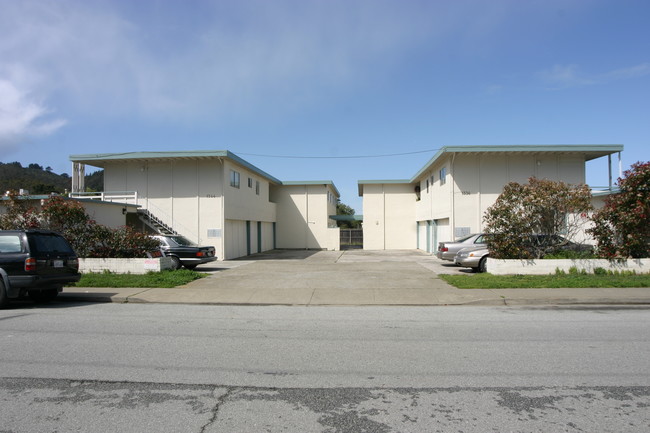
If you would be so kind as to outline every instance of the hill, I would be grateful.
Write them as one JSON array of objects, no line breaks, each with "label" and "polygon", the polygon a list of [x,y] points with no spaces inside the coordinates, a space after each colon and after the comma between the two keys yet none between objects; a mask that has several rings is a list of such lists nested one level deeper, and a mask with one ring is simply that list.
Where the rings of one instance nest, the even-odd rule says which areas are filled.
[{"label": "hill", "polygon": [[[38,164],[30,164],[24,168],[20,162],[0,163],[0,193],[10,190],[28,190],[30,194],[48,194],[54,192],[61,194],[71,190],[71,177],[66,173],[58,174],[54,173],[50,167],[44,168]],[[99,191],[103,190],[103,171],[101,170],[85,176],[86,191]]]}]

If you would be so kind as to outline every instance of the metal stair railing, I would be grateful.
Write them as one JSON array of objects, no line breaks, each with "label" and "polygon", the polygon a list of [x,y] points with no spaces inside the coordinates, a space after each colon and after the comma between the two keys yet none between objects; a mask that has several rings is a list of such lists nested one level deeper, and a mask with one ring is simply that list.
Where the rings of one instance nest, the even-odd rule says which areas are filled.
[{"label": "metal stair railing", "polygon": [[[173,232],[173,234],[182,234],[187,237],[192,238],[197,242],[200,242],[198,235],[192,230],[185,226],[166,212],[155,205],[151,201],[147,200],[146,203],[146,209],[140,209],[145,210],[164,226],[164,227]],[[166,222],[164,221],[171,221],[171,224]]]},{"label": "metal stair railing", "polygon": [[159,233],[169,235],[178,235],[178,232],[164,222],[153,214],[147,209],[138,209],[137,213],[139,217],[144,223],[148,225]]}]

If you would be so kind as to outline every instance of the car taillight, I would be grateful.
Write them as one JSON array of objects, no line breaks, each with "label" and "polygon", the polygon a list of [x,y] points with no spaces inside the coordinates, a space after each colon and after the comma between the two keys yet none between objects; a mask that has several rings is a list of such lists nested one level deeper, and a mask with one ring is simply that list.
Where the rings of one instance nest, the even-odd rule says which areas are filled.
[{"label": "car taillight", "polygon": [[444,252],[448,251],[448,248],[444,246],[440,248],[440,251]]},{"label": "car taillight", "polygon": [[204,253],[200,251],[196,253],[197,258],[198,257],[200,257],[204,256]]},{"label": "car taillight", "polygon": [[78,270],[79,266],[79,261],[76,257],[75,259],[69,259],[67,262],[68,267],[71,267],[77,270]]},{"label": "car taillight", "polygon": [[25,271],[27,272],[31,272],[36,271],[37,267],[37,262],[35,258],[27,258],[25,261]]}]

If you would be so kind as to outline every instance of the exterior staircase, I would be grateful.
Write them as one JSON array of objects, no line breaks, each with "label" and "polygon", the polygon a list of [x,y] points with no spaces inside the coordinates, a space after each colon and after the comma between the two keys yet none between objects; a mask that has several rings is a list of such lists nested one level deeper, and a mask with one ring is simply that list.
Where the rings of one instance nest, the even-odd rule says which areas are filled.
[{"label": "exterior staircase", "polygon": [[141,209],[143,208],[137,210],[138,216],[141,221],[146,225],[156,232],[163,235],[178,235],[178,232],[151,213],[148,209]]}]

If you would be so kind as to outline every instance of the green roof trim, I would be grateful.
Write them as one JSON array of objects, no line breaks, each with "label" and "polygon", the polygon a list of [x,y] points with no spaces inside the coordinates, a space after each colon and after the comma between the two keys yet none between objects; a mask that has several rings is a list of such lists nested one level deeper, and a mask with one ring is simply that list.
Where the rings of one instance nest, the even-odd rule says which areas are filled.
[{"label": "green roof trim", "polygon": [[382,184],[409,184],[413,181],[406,179],[394,179],[392,180],[358,180],[358,196],[363,196],[363,185]]},{"label": "green roof trim", "polygon": [[203,159],[226,158],[252,171],[276,184],[283,183],[278,179],[231,152],[226,150],[198,150],[194,151],[182,151],[138,152],[92,154],[70,155],[69,161],[81,163],[103,168],[107,162],[116,161],[123,161],[180,159]]},{"label": "green roof trim", "polygon": [[329,218],[336,221],[363,221],[363,215],[330,215]]},{"label": "green roof trim", "polygon": [[446,154],[461,153],[544,153],[584,153],[587,161],[608,155],[623,151],[625,147],[621,144],[607,144],[605,145],[511,145],[489,146],[444,146],[411,178],[410,182],[415,182],[435,163]]},{"label": "green roof trim", "polygon": [[282,181],[260,169],[237,155],[227,150],[197,150],[193,151],[168,151],[146,152],[107,153],[99,154],[92,154],[70,155],[69,161],[81,163],[103,168],[107,162],[115,161],[160,160],[183,159],[203,159],[226,158],[251,171],[269,180],[273,183],[280,185],[331,185],[337,196],[340,197],[340,193],[334,184],[331,180],[315,181]]},{"label": "green roof trim", "polygon": [[312,185],[330,185],[333,189],[338,197],[340,197],[340,193],[334,184],[332,180],[323,180],[319,181],[317,180],[315,181],[282,181],[281,184],[284,185],[289,186]]}]

